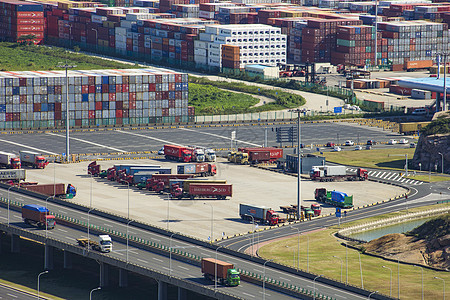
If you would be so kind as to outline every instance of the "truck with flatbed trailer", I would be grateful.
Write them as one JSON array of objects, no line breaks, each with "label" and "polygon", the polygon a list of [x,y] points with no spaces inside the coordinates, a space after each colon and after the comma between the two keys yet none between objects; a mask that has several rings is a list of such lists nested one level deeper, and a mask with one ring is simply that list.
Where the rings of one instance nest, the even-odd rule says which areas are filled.
[{"label": "truck with flatbed trailer", "polygon": [[21,167],[20,156],[19,158],[16,154],[0,151],[0,167],[6,168],[9,169],[20,169]]},{"label": "truck with flatbed trailer", "polygon": [[216,175],[217,171],[217,168],[215,164],[205,163],[193,163],[195,164],[191,164],[179,165],[177,167],[177,174],[191,174],[195,177],[199,176],[201,177],[212,176]]},{"label": "truck with flatbed trailer", "polygon": [[17,183],[21,181],[26,179],[26,170],[24,169],[1,169],[0,172],[0,181],[9,181],[15,183]]},{"label": "truck with flatbed trailer", "polygon": [[21,164],[23,166],[27,165],[32,167],[33,168],[37,168],[44,169],[49,163],[41,153],[39,153],[31,151],[19,151]]},{"label": "truck with flatbed trailer", "polygon": [[280,223],[284,223],[286,220],[279,217],[278,213],[273,210],[269,207],[261,206],[254,205],[241,203],[239,207],[239,213],[240,217],[244,220],[254,221],[263,224],[267,224],[272,226]]},{"label": "truck with flatbed trailer", "polygon": [[337,191],[328,191],[324,188],[317,188],[314,194],[316,201],[325,203],[330,204],[334,206],[343,208],[345,209],[354,207],[353,206],[353,196],[349,196],[345,193]]},{"label": "truck with flatbed trailer", "polygon": [[362,181],[367,180],[368,176],[368,172],[366,169],[358,168],[356,173],[348,173],[345,166],[333,166],[325,165],[323,166],[313,166],[310,172],[310,176],[311,180],[323,182],[340,181],[344,180],[351,181]]},{"label": "truck with flatbed trailer", "polygon": [[190,182],[189,184],[183,184],[183,186],[187,186],[182,188],[178,186],[173,187],[171,193],[172,197],[180,199],[185,198],[189,198],[192,200],[196,198],[215,198],[219,200],[224,200],[228,197],[232,197],[232,185],[224,183],[211,183],[205,180],[205,181]]},{"label": "truck with flatbed trailer", "polygon": [[50,214],[48,208],[35,204],[23,205],[21,210],[22,214],[23,221],[27,224],[40,228],[54,229],[56,223],[54,216]]},{"label": "truck with flatbed trailer", "polygon": [[174,160],[182,162],[188,162],[192,161],[192,157],[194,149],[190,147],[181,146],[175,145],[164,145],[164,154],[166,159],[170,160]]},{"label": "truck with flatbed trailer", "polygon": [[201,263],[201,271],[204,277],[209,280],[214,282],[217,277],[217,281],[223,285],[230,286],[238,286],[240,283],[240,273],[235,269],[233,264],[225,262],[211,258],[202,258]]},{"label": "truck with flatbed trailer", "polygon": [[108,235],[99,235],[98,237],[98,241],[92,239],[82,238],[77,239],[77,241],[78,245],[86,248],[90,247],[94,250],[99,251],[104,253],[111,252],[112,250],[112,240],[110,236]]}]

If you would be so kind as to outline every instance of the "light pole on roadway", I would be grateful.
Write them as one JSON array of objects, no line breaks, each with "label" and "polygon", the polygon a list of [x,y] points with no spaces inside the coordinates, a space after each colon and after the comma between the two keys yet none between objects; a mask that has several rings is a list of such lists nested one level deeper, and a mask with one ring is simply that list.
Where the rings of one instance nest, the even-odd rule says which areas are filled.
[{"label": "light pole on roadway", "polygon": [[215,253],[215,283],[214,290],[216,293],[217,287],[217,263],[218,249],[224,246],[220,246],[216,248]]},{"label": "light pole on roadway", "polygon": [[382,268],[385,268],[389,270],[390,272],[390,291],[389,295],[391,298],[392,292],[392,269],[388,267],[383,265]]},{"label": "light pole on roadway", "polygon": [[315,283],[317,278],[318,280],[318,278],[323,276],[324,275],[319,275],[315,277],[313,281],[313,299],[315,300],[316,298],[316,290]]},{"label": "light pole on roadway", "polygon": [[340,280],[342,283],[343,277],[342,279],[343,275],[343,262],[342,258],[341,258],[337,256],[332,256],[335,258],[339,259],[341,262],[341,275]]},{"label": "light pole on roadway", "polygon": [[273,259],[271,259],[266,261],[265,261],[263,265],[263,300],[265,300],[265,280],[266,282],[265,269],[266,263],[273,261]]},{"label": "light pole on roadway", "polygon": [[39,300],[40,298],[40,276],[44,274],[47,274],[48,272],[48,270],[46,270],[38,274],[37,283],[37,299]]},{"label": "light pole on roadway", "polygon": [[93,292],[101,289],[101,287],[99,287],[92,289],[90,292],[89,299],[92,300],[92,294]]}]

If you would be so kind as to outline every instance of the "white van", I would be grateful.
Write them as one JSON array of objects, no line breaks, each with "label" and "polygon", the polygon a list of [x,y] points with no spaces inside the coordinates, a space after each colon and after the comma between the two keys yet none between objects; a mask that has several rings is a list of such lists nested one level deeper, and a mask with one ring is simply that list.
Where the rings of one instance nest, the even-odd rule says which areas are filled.
[{"label": "white van", "polygon": [[417,108],[419,109],[415,109],[412,113],[414,115],[425,115],[427,114],[427,110],[423,108]]}]

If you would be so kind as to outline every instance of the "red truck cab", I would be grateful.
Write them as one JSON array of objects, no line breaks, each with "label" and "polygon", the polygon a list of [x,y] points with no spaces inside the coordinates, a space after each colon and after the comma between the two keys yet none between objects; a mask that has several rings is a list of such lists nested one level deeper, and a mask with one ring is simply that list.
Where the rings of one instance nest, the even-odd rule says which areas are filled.
[{"label": "red truck cab", "polygon": [[266,219],[270,226],[277,225],[279,222],[279,217],[278,213],[273,210],[268,210],[266,214]]},{"label": "red truck cab", "polygon": [[11,168],[14,169],[20,169],[21,167],[21,162],[19,157],[14,157],[16,158],[11,158],[10,163]]},{"label": "red truck cab", "polygon": [[311,204],[311,208],[314,212],[315,217],[316,216],[320,216],[322,209],[321,205],[319,204]]},{"label": "red truck cab", "polygon": [[40,168],[44,169],[49,163],[43,156],[36,156],[35,160],[35,164],[36,168]]},{"label": "red truck cab", "polygon": [[366,180],[368,179],[368,171],[366,169],[358,168],[357,172],[357,176],[360,178],[364,178],[362,179]]}]

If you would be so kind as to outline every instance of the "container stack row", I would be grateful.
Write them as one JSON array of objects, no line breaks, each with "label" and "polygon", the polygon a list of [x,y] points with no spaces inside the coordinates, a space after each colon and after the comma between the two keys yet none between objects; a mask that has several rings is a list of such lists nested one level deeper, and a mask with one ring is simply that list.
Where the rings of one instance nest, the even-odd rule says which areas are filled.
[{"label": "container stack row", "polygon": [[23,40],[26,41],[31,41],[36,44],[40,44],[44,38],[44,27],[45,21],[43,9],[43,5],[36,3],[27,2],[18,0],[0,0],[0,39],[6,41],[12,41],[14,42]]},{"label": "container stack row", "polygon": [[[194,111],[188,108],[188,81],[187,74],[172,72],[162,72],[150,69],[126,69],[122,70],[110,70],[68,71],[69,126],[86,126],[159,123],[182,122],[188,122]],[[65,71],[31,71],[29,72],[0,72],[0,122],[3,128],[43,128],[64,127],[66,118],[66,82]]]}]

